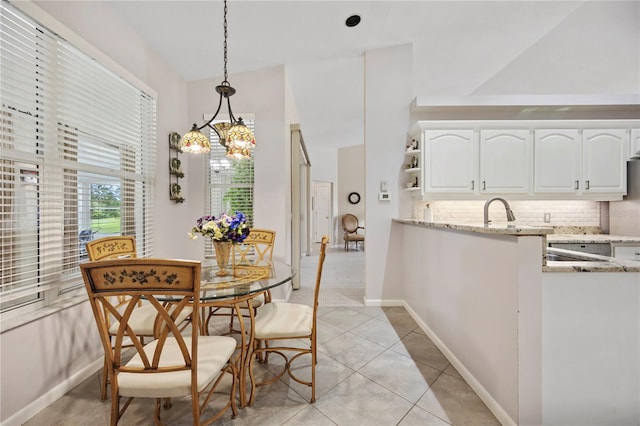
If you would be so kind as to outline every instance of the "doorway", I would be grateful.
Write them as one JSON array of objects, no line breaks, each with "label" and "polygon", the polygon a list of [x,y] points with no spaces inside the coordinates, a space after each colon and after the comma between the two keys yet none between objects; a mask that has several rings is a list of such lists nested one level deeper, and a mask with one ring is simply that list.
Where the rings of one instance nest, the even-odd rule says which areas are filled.
[{"label": "doorway", "polygon": [[313,242],[317,243],[321,241],[323,235],[327,235],[331,240],[333,235],[332,230],[332,208],[332,198],[333,184],[329,182],[313,181],[312,213],[313,223],[312,230]]}]

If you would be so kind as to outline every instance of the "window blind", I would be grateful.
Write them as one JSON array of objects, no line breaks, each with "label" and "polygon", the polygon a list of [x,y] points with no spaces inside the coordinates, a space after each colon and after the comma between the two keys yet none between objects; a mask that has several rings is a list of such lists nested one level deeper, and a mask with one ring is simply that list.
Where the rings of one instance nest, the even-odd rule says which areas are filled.
[{"label": "window blind", "polygon": [[156,130],[156,100],[97,62],[5,1],[0,4],[0,94],[2,99],[0,145],[0,267],[0,312],[35,302],[51,302],[69,290],[82,287],[78,264],[87,260],[84,244],[92,239],[108,235],[124,234],[135,236],[139,257],[152,253],[152,216],[149,204],[153,198]]},{"label": "window blind", "polygon": [[[219,143],[219,137],[211,128],[209,136],[211,144],[211,150],[208,157],[209,164],[208,171],[208,185],[207,198],[209,209],[209,214],[218,217],[223,213],[233,214],[239,210],[247,216],[247,224],[252,227],[254,222],[253,207],[254,173],[254,157],[243,160],[233,160],[226,157],[226,148]],[[246,126],[254,132],[254,120],[243,120]],[[212,244],[205,244],[205,255],[213,254]]]}]

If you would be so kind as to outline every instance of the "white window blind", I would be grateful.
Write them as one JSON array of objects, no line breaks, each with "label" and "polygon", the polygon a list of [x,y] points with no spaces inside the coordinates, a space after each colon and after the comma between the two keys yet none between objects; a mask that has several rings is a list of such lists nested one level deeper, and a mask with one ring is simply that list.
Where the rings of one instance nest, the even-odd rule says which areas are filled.
[{"label": "white window blind", "polygon": [[[209,209],[208,214],[218,217],[223,213],[233,214],[239,210],[246,215],[248,224],[251,228],[254,222],[253,209],[254,169],[254,162],[253,155],[250,159],[240,160],[233,160],[226,157],[226,148],[219,143],[219,138],[214,131],[210,130],[209,138],[211,143],[211,150],[209,154],[208,181],[208,189],[207,198]],[[254,132],[254,120],[243,120],[246,126]],[[211,244],[205,244],[205,254],[211,255],[213,251]]]},{"label": "white window blind", "polygon": [[123,234],[135,236],[139,257],[152,253],[152,216],[149,204],[153,197],[156,130],[156,102],[154,96],[145,93],[31,19],[4,0],[0,7],[0,89],[2,123],[0,137],[0,262],[2,269],[0,280],[0,311],[5,311],[35,302],[51,302],[68,290],[82,287],[78,264],[86,260],[85,242],[101,236]]}]

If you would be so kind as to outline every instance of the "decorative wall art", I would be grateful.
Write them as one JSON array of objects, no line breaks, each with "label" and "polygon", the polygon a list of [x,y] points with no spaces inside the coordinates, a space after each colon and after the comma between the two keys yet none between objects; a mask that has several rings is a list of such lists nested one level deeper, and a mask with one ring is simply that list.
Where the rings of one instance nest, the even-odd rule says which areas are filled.
[{"label": "decorative wall art", "polygon": [[177,203],[183,203],[185,200],[181,193],[181,187],[179,183],[179,179],[184,178],[184,172],[182,171],[181,162],[178,155],[181,153],[180,144],[181,136],[176,132],[171,132],[169,135],[169,169],[170,177],[169,192],[171,200]]}]

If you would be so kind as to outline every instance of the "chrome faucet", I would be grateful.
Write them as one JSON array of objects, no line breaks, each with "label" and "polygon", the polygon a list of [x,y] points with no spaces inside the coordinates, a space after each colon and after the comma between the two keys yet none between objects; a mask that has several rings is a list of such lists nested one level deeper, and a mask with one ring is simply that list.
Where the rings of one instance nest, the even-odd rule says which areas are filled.
[{"label": "chrome faucet", "polygon": [[508,203],[505,199],[499,197],[495,197],[486,201],[484,205],[484,225],[488,225],[490,223],[489,216],[489,207],[492,202],[497,200],[502,202],[504,206],[506,211],[507,221],[511,222],[516,220],[515,216],[510,207]]}]

